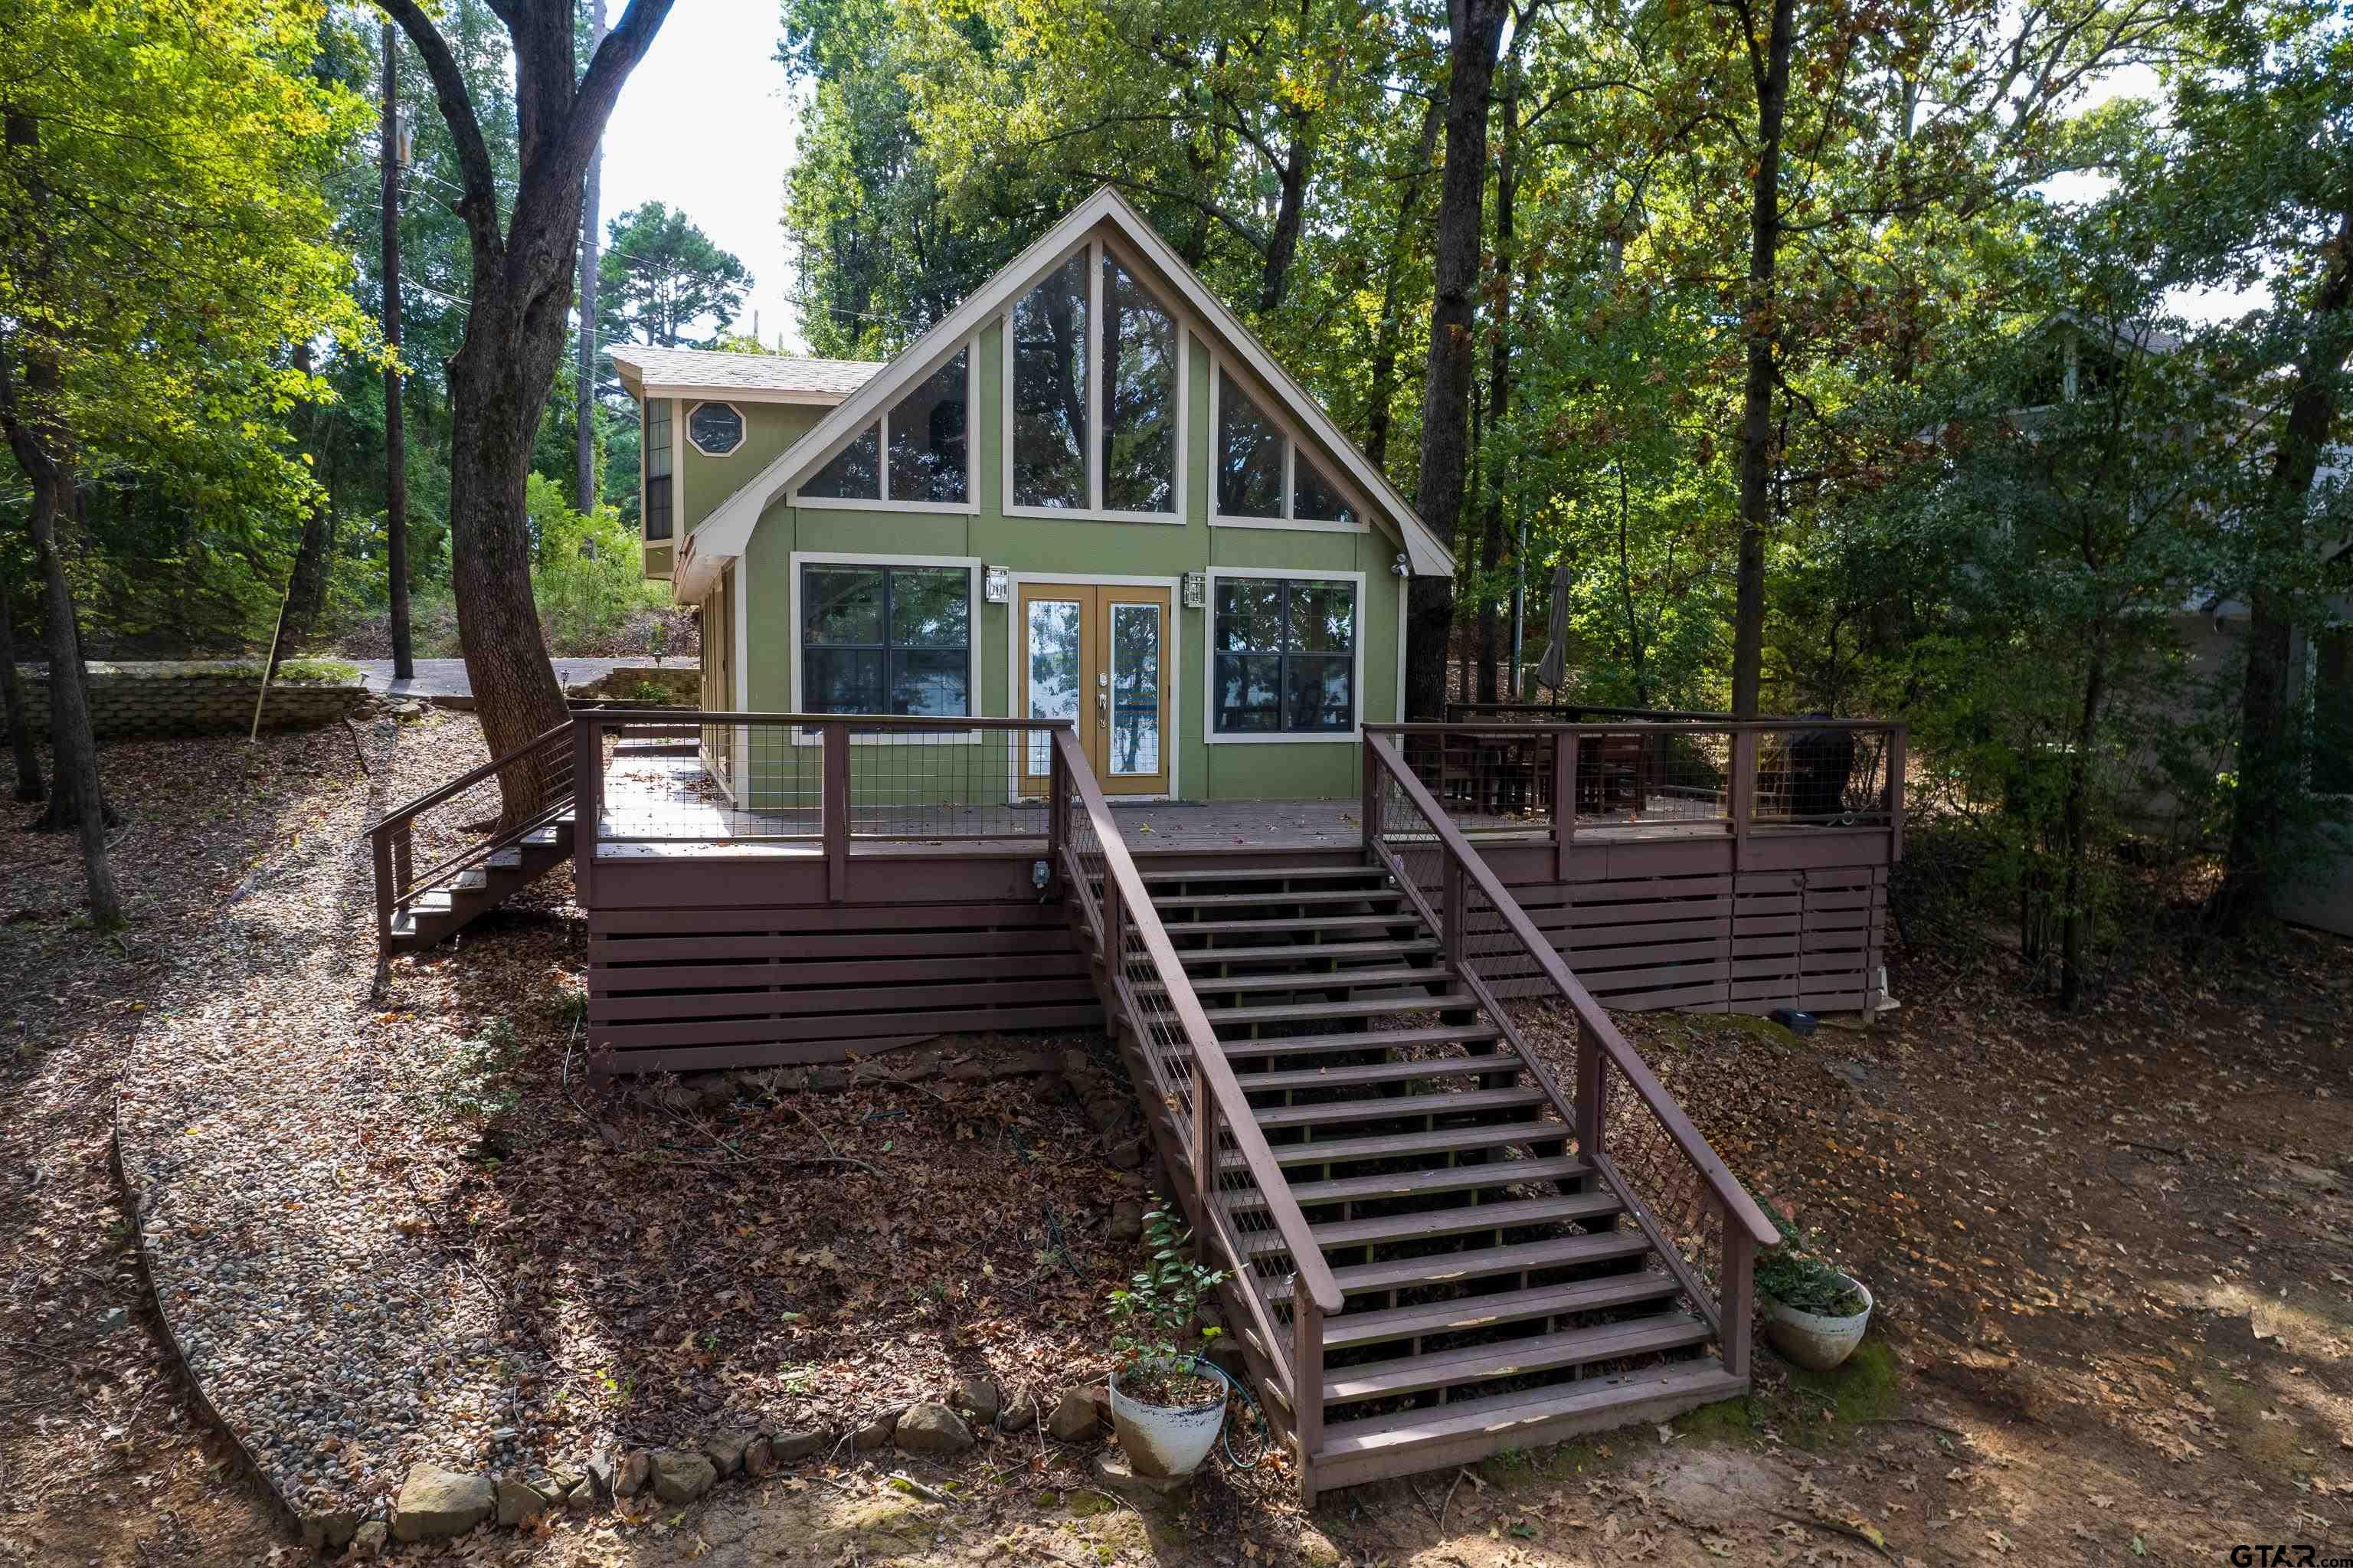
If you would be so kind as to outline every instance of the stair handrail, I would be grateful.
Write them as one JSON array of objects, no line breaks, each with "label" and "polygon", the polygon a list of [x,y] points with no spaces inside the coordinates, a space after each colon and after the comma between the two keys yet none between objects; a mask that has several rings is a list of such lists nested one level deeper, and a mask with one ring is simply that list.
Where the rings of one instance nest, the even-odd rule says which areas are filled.
[{"label": "stair handrail", "polygon": [[424,873],[412,874],[405,863],[406,833],[417,816],[448,800],[571,733],[575,721],[569,717],[521,746],[471,768],[431,790],[387,811],[366,830],[374,863],[380,941],[389,941],[393,921],[403,895],[402,884],[423,882],[494,853],[559,814],[572,796],[569,789],[560,790],[543,800],[541,810],[526,821],[475,843]]},{"label": "stair handrail", "polygon": [[[1723,1338],[1727,1370],[1746,1375],[1748,1332],[1749,1272],[1755,1246],[1778,1244],[1778,1230],[1465,836],[1411,769],[1390,736],[1367,732],[1364,736],[1366,765],[1365,842],[1419,906],[1424,901],[1386,841],[1377,783],[1385,776],[1428,824],[1443,855],[1445,880],[1475,886],[1514,944],[1574,1013],[1579,1027],[1579,1078],[1574,1101],[1579,1150],[1610,1183],[1667,1265]],[[1724,1219],[1723,1304],[1712,1299],[1607,1147],[1604,1066],[1612,1066],[1701,1181]],[[1447,920],[1453,909],[1435,911],[1450,960],[1497,1022],[1539,1084],[1559,1103],[1551,1076],[1520,1042],[1484,981],[1469,966],[1467,920]]]},{"label": "stair handrail", "polygon": [[[1168,1107],[1192,1157],[1188,1161],[1197,1205],[1234,1270],[1240,1296],[1256,1319],[1269,1355],[1288,1372],[1294,1434],[1306,1454],[1317,1447],[1322,1394],[1322,1318],[1341,1310],[1345,1299],[1274,1156],[1149,895],[1073,729],[1061,728],[1052,736],[1058,759],[1101,847],[1106,885],[1116,891],[1119,920],[1132,922],[1183,1035],[1198,1091],[1205,1089],[1216,1111],[1215,1122],[1187,1126],[1175,1105]],[[1252,1266],[1219,1198],[1215,1128],[1219,1122],[1233,1142],[1294,1266],[1292,1341],[1286,1345],[1249,1279]],[[1067,832],[1061,836],[1069,879],[1096,933],[1107,977],[1140,1022],[1144,1015],[1124,969],[1124,934],[1103,920]]]}]

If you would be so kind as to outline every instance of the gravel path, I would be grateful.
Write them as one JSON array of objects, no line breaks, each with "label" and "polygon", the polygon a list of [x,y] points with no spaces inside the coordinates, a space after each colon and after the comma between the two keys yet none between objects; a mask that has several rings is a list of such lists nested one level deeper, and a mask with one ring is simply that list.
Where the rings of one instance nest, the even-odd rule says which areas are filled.
[{"label": "gravel path", "polygon": [[[470,686],[463,659],[427,659],[413,661],[415,677],[401,682],[394,679],[392,660],[352,660],[360,669],[369,690],[377,694],[422,697],[470,695]],[[654,668],[656,662],[648,656],[614,659],[559,658],[553,661],[560,683],[567,688],[598,680],[617,669]],[[670,658],[663,662],[665,668],[692,667],[693,661]]]},{"label": "gravel path", "polygon": [[381,720],[363,730],[372,780],[302,800],[146,1017],[126,1066],[119,1121],[123,1164],[133,1192],[160,1309],[207,1397],[277,1489],[303,1510],[357,1506],[386,1492],[414,1458],[477,1466],[498,1461],[499,1408],[509,1376],[489,1302],[411,1205],[385,1202],[384,1192],[445,1164],[464,1129],[431,1113],[429,1030],[384,1015],[371,1008],[373,895],[364,828],[381,810],[447,776],[454,750],[436,730],[471,720],[442,715],[417,726]]}]

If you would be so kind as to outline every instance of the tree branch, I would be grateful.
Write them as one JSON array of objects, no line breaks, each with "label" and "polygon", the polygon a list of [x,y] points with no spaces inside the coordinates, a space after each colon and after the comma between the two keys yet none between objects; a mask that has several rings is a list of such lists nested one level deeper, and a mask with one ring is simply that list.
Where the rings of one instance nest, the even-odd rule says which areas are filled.
[{"label": "tree branch", "polygon": [[465,192],[455,208],[465,221],[479,260],[497,255],[502,247],[494,166],[461,70],[448,44],[417,0],[380,0],[385,12],[401,28],[417,50],[434,85],[438,104],[453,140]]}]

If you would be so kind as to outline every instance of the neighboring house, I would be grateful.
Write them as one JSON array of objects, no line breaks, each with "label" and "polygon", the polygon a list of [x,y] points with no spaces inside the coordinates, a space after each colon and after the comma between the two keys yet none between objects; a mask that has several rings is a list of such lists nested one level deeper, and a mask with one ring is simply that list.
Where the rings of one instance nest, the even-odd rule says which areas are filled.
[{"label": "neighboring house", "polygon": [[[1453,558],[1369,461],[1128,204],[1103,189],[887,365],[616,346],[608,352],[642,408],[645,568],[702,610],[707,710],[1072,718],[1108,793],[1178,800],[1350,797],[1358,789],[1360,723],[1401,718],[1406,576],[1452,574]],[[722,734],[705,758],[731,796],[753,787]]]}]

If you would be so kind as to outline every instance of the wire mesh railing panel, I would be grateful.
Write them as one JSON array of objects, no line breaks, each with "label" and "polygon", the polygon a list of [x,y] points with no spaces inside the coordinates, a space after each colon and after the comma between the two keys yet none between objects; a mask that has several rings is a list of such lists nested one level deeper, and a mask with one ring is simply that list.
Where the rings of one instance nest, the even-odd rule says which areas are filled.
[{"label": "wire mesh railing panel", "polygon": [[1582,728],[1577,731],[1576,810],[1579,822],[1728,822],[1734,747],[1730,731],[1683,726],[1638,724],[1600,729]]},{"label": "wire mesh railing panel", "polygon": [[1050,741],[1050,727],[975,730],[950,722],[936,729],[899,726],[881,730],[852,726],[849,732],[849,832],[853,839],[925,841],[1036,837],[1046,832],[1044,795],[1024,801],[1019,793],[1037,744]]},{"label": "wire mesh railing panel", "polygon": [[[1607,1052],[1599,1052],[1601,1089],[1601,1145],[1617,1174],[1627,1201],[1675,1251],[1708,1298],[1694,1304],[1713,1318],[1723,1293],[1719,1265],[1723,1255],[1725,1210],[1707,1178],[1694,1163],[1655,1108]],[[1580,1051],[1599,1051],[1588,1030],[1580,1026]]]},{"label": "wire mesh railing panel", "polygon": [[603,765],[597,838],[603,845],[691,846],[817,840],[822,832],[823,747],[816,733],[780,720],[723,722],[692,716],[632,722],[584,718],[598,727]]},{"label": "wire mesh railing panel", "polygon": [[1752,822],[1787,826],[1884,827],[1892,819],[1892,765],[1895,729],[1825,724],[1816,727],[1778,728],[1759,732]]}]

